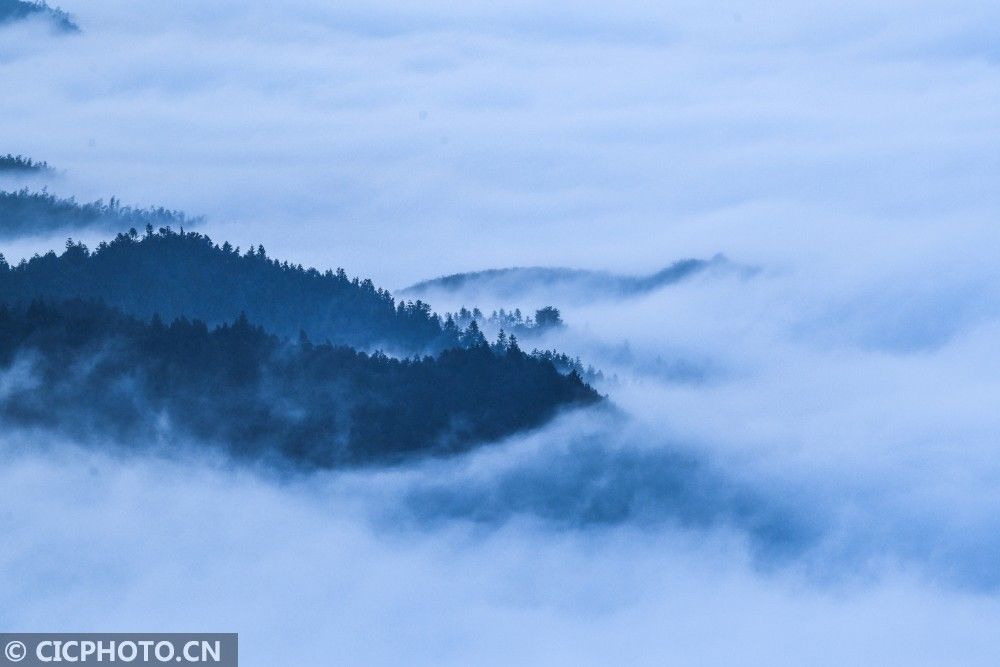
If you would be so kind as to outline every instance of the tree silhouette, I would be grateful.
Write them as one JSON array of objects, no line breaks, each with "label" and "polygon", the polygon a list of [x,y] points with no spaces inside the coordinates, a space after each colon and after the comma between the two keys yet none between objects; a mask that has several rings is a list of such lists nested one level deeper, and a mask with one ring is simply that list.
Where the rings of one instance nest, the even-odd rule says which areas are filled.
[{"label": "tree silhouette", "polygon": [[306,467],[392,462],[410,456],[457,452],[545,422],[562,408],[596,403],[601,397],[576,374],[563,375],[550,361],[523,353],[512,336],[505,349],[483,343],[444,351],[437,357],[392,358],[382,353],[367,354],[344,346],[311,343],[303,331],[296,344],[279,338],[254,325],[245,314],[212,329],[201,321],[178,317],[168,324],[156,314],[148,324],[93,302],[76,300],[60,303],[33,302],[22,306],[0,306],[0,368],[8,369],[19,360],[31,360],[33,382],[11,384],[0,397],[0,418],[10,425],[55,427],[79,438],[95,437],[136,443],[163,438],[165,423],[170,437],[214,444],[242,458],[273,458]]},{"label": "tree silhouette", "polygon": [[441,319],[424,302],[396,302],[388,291],[376,288],[370,280],[349,279],[343,270],[322,272],[291,265],[267,257],[263,247],[251,248],[244,256],[230,244],[215,245],[209,237],[193,232],[178,233],[166,225],[155,231],[150,221],[142,238],[131,229],[91,251],[79,244],[68,244],[64,254],[49,253],[29,259],[0,274],[0,301],[17,304],[37,299],[97,299],[124,312],[144,319],[156,312],[169,319],[184,316],[199,319],[211,325],[233,320],[241,312],[281,336],[294,337],[304,330],[311,339],[367,349],[382,348],[403,354],[436,352],[456,344],[456,331],[444,331]]}]

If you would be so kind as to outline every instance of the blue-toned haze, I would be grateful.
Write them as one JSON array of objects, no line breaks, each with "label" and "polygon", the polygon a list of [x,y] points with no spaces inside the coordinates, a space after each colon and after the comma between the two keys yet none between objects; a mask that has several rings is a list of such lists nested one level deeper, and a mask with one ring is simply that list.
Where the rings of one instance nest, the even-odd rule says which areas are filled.
[{"label": "blue-toned haze", "polygon": [[[811,664],[989,665],[995,663],[1000,615],[1000,347],[1000,60],[998,3],[866,2],[479,3],[96,1],[67,5],[81,32],[62,36],[33,21],[0,26],[0,151],[44,160],[60,171],[28,180],[60,196],[184,210],[215,240],[266,245],[269,255],[323,268],[340,266],[395,288],[454,273],[520,266],[556,266],[621,275],[649,275],[680,259],[724,256],[753,273],[706,271],[642,294],[588,301],[573,286],[523,294],[454,291],[431,300],[435,310],[560,307],[566,325],[537,342],[594,363],[608,378],[598,386],[621,411],[572,413],[537,431],[461,457],[388,469],[282,476],[200,459],[119,457],[35,433],[4,433],[0,486],[0,626],[16,629],[238,630],[246,664]],[[65,237],[40,231],[2,244],[8,261],[62,245]],[[17,368],[0,376],[0,396],[32,378]],[[20,188],[27,178],[0,174],[0,187]],[[93,244],[107,233],[93,229],[73,236]]]}]

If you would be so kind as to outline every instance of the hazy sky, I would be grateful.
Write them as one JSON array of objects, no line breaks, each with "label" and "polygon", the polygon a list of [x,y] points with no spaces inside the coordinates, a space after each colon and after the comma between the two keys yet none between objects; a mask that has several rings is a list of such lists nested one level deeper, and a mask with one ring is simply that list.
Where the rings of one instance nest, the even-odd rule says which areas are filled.
[{"label": "hazy sky", "polygon": [[[751,278],[710,274],[642,297],[564,308],[568,329],[546,341],[617,377],[602,388],[624,412],[618,420],[581,414],[468,458],[407,469],[286,479],[214,465],[115,458],[36,435],[4,435],[0,493],[1,626],[19,629],[239,630],[246,664],[325,663],[324,654],[355,664],[636,664],[995,664],[1000,605],[999,443],[1000,227],[1000,51],[994,34],[1000,12],[996,2],[743,2],[403,3],[94,0],[71,5],[83,34],[58,38],[36,23],[0,29],[0,149],[48,161],[66,173],[48,183],[56,194],[171,206],[208,217],[202,229],[221,242],[264,244],[272,256],[368,276],[388,288],[455,271],[538,264],[646,273],[686,256],[725,255],[762,270]],[[21,239],[1,249],[9,259],[63,243],[61,239]],[[599,526],[585,519],[623,506],[625,517]],[[485,301],[484,307],[544,305]]]},{"label": "hazy sky", "polygon": [[546,3],[336,3],[302,0],[281,3],[102,0],[71,7],[85,31],[78,37],[51,40],[34,28],[5,29],[0,51],[7,91],[0,103],[4,149],[31,154],[68,171],[55,190],[87,199],[117,195],[128,203],[169,205],[211,218],[207,231],[243,244],[262,242],[275,254],[322,266],[337,264],[395,287],[438,273],[514,264],[553,263],[623,270],[654,269],[680,256],[726,253],[738,259],[813,262],[847,254],[854,269],[881,261],[922,262],[944,242],[951,252],[987,253],[971,236],[990,234],[998,200],[997,48],[988,31],[1000,10],[990,2],[822,3]]}]

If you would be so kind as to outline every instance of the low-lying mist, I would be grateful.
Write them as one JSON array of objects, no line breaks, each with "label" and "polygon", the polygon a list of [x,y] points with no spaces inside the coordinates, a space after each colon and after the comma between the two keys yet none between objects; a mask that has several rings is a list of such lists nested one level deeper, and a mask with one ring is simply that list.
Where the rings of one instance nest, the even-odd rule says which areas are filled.
[{"label": "low-lying mist", "polygon": [[[864,559],[844,560],[833,579],[817,578],[803,561],[784,554],[763,558],[739,523],[712,521],[692,527],[670,501],[663,505],[672,521],[618,521],[568,526],[552,514],[583,500],[561,494],[539,499],[543,488],[580,491],[572,478],[593,480],[596,467],[603,477],[589,495],[620,495],[630,476],[648,491],[670,484],[671,471],[693,469],[647,451],[642,469],[608,470],[600,459],[623,459],[596,445],[594,461],[565,444],[566,429],[588,429],[563,423],[552,433],[504,446],[471,460],[418,468],[287,477],[198,459],[120,458],[31,435],[5,434],[1,478],[6,500],[0,523],[7,540],[0,561],[6,584],[0,623],[12,629],[113,627],[117,630],[183,631],[193,626],[239,628],[243,663],[250,665],[334,662],[377,665],[408,664],[652,664],[843,664],[873,661],[916,664],[990,664],[1000,609],[995,598],[929,582],[913,563],[881,568],[879,576],[855,569]],[[696,475],[674,480],[679,488],[663,496],[683,499],[687,487],[705,485],[697,495],[709,501],[731,492],[731,483]],[[527,498],[500,490],[512,477],[532,476]],[[824,524],[823,509],[799,506],[792,514]],[[441,497],[428,497],[428,488],[449,496],[446,520]],[[538,452],[551,444],[564,452]]]},{"label": "low-lying mist", "polygon": [[[399,465],[307,473],[207,457],[205,448],[176,434],[155,456],[129,442],[84,447],[46,429],[0,429],[0,626],[13,630],[239,631],[244,664],[558,664],[993,665],[1000,614],[1000,456],[1000,350],[999,189],[1000,52],[990,28],[1000,19],[1000,4],[981,2],[702,3],[425,3],[97,0],[66,4],[83,31],[63,37],[36,20],[0,26],[0,151],[51,161],[59,177],[2,177],[3,190],[51,188],[52,198],[164,204],[207,217],[198,231],[307,266],[336,267],[390,286],[497,267],[566,267],[593,276],[649,276],[681,259],[724,256],[756,273],[700,271],[682,280],[630,294],[524,281],[434,292],[434,311],[559,308],[563,322],[521,345],[563,351],[600,370],[612,410],[575,410],[540,428],[458,456]],[[66,242],[51,226],[8,233],[1,252],[10,264]],[[73,233],[93,248],[106,232],[93,224]]]}]

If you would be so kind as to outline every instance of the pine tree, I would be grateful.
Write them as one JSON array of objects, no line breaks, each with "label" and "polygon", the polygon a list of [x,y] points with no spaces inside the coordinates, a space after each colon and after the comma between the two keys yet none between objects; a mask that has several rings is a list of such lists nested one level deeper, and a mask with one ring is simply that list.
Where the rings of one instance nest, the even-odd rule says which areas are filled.
[{"label": "pine tree", "polygon": [[489,345],[484,335],[481,331],[476,321],[472,320],[463,334],[461,341],[464,348],[475,348]]}]

